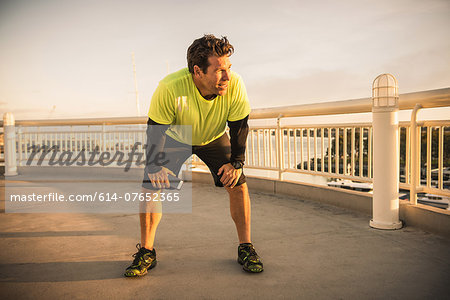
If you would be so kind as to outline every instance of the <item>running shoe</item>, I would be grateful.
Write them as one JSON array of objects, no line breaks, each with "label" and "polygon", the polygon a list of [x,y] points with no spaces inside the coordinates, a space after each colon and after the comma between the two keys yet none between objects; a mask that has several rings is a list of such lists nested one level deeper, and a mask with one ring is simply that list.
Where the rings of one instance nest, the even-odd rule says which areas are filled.
[{"label": "running shoe", "polygon": [[157,263],[156,257],[156,253],[155,249],[151,250],[151,251],[143,247],[138,243],[135,248],[139,249],[137,253],[133,254],[134,259],[131,265],[125,270],[124,276],[129,277],[134,277],[143,276],[147,274],[148,270],[154,268]]},{"label": "running shoe", "polygon": [[238,263],[242,265],[243,265],[243,269],[248,272],[255,273],[259,273],[263,271],[264,270],[263,265],[263,264],[255,250],[254,246],[250,243],[243,243],[245,244],[240,244],[238,247]]}]

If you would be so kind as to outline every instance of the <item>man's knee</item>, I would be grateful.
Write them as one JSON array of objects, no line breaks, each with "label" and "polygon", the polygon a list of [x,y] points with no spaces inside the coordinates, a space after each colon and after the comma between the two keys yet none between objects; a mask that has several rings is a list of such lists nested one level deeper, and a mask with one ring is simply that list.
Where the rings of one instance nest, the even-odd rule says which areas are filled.
[{"label": "man's knee", "polygon": [[159,192],[162,190],[150,190],[143,187],[141,190],[141,194],[139,195],[137,200],[139,200],[139,212],[142,213],[162,213],[162,204],[160,200],[159,202]]},{"label": "man's knee", "polygon": [[232,187],[234,188],[229,187],[225,187],[227,191],[230,195],[234,195],[239,194],[248,193],[248,191],[247,182],[246,184],[245,182],[240,185]]}]

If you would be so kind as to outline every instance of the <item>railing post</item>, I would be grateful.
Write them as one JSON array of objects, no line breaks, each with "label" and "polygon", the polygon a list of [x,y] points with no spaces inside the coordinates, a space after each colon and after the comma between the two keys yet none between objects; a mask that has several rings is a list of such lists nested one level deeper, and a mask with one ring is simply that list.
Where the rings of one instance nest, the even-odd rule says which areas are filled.
[{"label": "railing post", "polygon": [[278,170],[278,179],[282,181],[283,165],[283,157],[284,151],[283,146],[282,148],[283,142],[284,134],[281,129],[281,119],[283,116],[281,113],[277,118],[277,131],[278,135],[277,144],[278,151],[277,156]]},{"label": "railing post", "polygon": [[411,114],[411,127],[410,125],[411,140],[410,145],[406,145],[411,147],[411,167],[410,190],[410,202],[413,206],[417,204],[417,187],[420,186],[420,164],[419,151],[421,140],[421,136],[419,131],[418,133],[417,122],[417,117],[418,111],[422,108],[421,104],[416,104]]},{"label": "railing post", "polygon": [[379,229],[398,229],[402,227],[402,223],[399,220],[399,201],[398,197],[399,183],[399,153],[398,130],[398,86],[397,81],[393,75],[389,74],[381,74],[373,81],[372,96],[373,138],[373,171],[374,175],[373,180],[373,218],[370,222],[371,227]]},{"label": "railing post", "polygon": [[102,124],[102,130],[101,147],[101,151],[106,152],[106,129],[105,124]]},{"label": "railing post", "polygon": [[22,156],[23,145],[24,143],[26,148],[26,142],[23,140],[22,129],[19,125],[17,132],[17,150],[18,156],[18,166],[21,166]]},{"label": "railing post", "polygon": [[17,171],[16,150],[15,122],[14,115],[9,112],[3,115],[4,137],[4,145],[5,167],[5,176],[14,176],[18,175]]}]

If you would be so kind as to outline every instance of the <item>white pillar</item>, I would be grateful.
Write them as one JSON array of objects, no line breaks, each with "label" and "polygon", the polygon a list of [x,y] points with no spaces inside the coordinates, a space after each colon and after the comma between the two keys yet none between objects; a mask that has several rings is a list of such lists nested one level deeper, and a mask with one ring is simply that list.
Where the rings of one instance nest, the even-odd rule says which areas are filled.
[{"label": "white pillar", "polygon": [[399,201],[398,197],[399,183],[399,158],[398,103],[398,86],[397,81],[393,75],[389,74],[381,74],[373,82],[372,96],[373,104],[372,112],[373,118],[373,218],[370,222],[371,227],[379,229],[398,229],[402,227],[402,223],[399,220]]},{"label": "white pillar", "polygon": [[15,120],[13,114],[8,112],[3,115],[4,139],[4,145],[5,167],[5,176],[14,176],[18,175],[17,171],[16,152],[16,148],[15,125]]}]

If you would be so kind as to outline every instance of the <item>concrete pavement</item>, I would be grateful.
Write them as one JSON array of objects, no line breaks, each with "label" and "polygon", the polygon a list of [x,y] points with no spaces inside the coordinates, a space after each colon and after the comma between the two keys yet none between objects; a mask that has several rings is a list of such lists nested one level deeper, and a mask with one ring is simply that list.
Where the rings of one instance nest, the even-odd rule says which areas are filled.
[{"label": "concrete pavement", "polygon": [[260,274],[246,274],[236,260],[237,240],[234,225],[229,215],[228,197],[225,190],[205,184],[193,183],[193,214],[165,214],[158,230],[156,246],[159,265],[143,278],[123,278],[123,271],[130,264],[139,236],[138,215],[131,214],[0,214],[0,299],[233,299],[237,298],[264,299],[449,299],[450,240],[409,227],[396,231],[382,231],[368,228],[369,217],[334,207],[285,196],[281,197],[251,191],[253,222],[253,241],[265,265],[265,271]]}]

